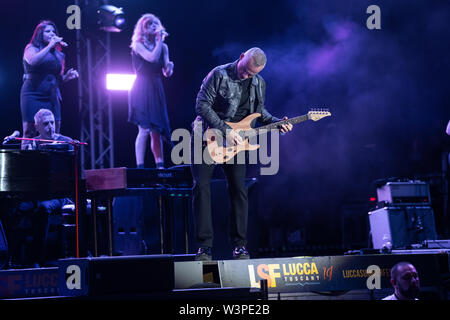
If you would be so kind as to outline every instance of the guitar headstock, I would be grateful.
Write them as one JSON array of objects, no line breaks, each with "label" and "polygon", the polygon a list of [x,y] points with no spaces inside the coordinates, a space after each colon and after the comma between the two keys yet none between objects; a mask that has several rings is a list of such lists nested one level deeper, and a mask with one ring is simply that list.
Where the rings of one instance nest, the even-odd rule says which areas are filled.
[{"label": "guitar headstock", "polygon": [[331,113],[327,110],[329,109],[311,109],[308,113],[308,117],[310,120],[317,121],[325,117],[331,116]]}]

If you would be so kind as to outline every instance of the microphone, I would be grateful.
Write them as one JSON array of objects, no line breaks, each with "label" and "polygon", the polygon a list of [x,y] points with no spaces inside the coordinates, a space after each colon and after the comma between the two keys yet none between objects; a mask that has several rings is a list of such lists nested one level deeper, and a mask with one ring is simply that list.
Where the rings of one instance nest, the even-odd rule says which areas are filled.
[{"label": "microphone", "polygon": [[165,37],[169,36],[169,35],[168,31],[167,33],[165,29],[161,28],[162,29],[158,29],[157,32],[159,32],[162,37],[164,36]]},{"label": "microphone", "polygon": [[11,134],[11,135],[4,138],[3,143],[4,144],[8,143],[9,141],[13,140],[17,137],[20,136],[20,132],[16,130]]},{"label": "microphone", "polygon": [[60,42],[59,40],[59,44],[60,44],[65,47],[69,46],[68,45],[67,43],[61,40]]}]

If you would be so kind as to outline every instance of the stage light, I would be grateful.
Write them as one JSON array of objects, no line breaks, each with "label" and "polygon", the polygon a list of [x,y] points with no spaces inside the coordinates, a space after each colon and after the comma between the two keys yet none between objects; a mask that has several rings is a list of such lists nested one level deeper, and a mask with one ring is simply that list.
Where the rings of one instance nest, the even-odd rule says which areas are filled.
[{"label": "stage light", "polygon": [[132,87],[136,78],[136,74],[107,74],[106,77],[106,88],[109,90],[116,90],[127,91],[131,90]]},{"label": "stage light", "polygon": [[100,29],[108,32],[119,32],[123,30],[125,26],[126,22],[125,16],[122,8],[118,8],[114,6],[110,5],[103,5],[97,10],[98,16],[98,23]]}]

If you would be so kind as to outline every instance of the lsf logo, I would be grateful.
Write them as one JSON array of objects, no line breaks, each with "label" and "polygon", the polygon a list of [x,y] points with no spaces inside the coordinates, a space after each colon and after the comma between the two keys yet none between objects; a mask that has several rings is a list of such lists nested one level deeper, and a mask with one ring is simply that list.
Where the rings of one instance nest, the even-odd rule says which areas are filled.
[{"label": "lsf logo", "polygon": [[67,279],[66,281],[66,285],[69,290],[80,289],[81,289],[81,270],[79,266],[77,265],[71,265],[67,267],[66,272]]}]

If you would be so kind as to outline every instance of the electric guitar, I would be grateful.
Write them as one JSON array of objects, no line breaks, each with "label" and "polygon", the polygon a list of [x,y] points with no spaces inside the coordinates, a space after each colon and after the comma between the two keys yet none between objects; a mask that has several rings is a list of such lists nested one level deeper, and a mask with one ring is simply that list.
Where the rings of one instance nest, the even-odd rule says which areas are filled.
[{"label": "electric guitar", "polygon": [[244,139],[244,144],[228,146],[220,131],[216,129],[207,129],[206,134],[207,150],[212,160],[219,164],[225,163],[242,151],[248,151],[257,150],[260,146],[256,144],[250,144],[249,138],[274,129],[279,129],[284,124],[295,124],[310,120],[317,121],[325,117],[331,116],[331,113],[327,110],[317,110],[313,109],[304,115],[280,121],[256,128],[252,128],[251,125],[254,120],[262,115],[259,113],[254,113],[249,115],[240,121],[235,123],[229,122],[224,122],[239,134]]}]

